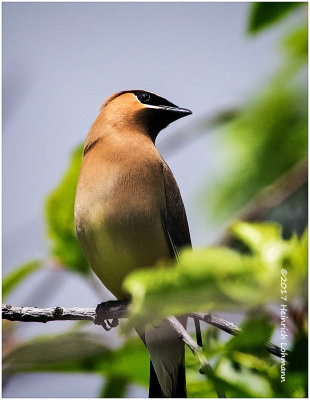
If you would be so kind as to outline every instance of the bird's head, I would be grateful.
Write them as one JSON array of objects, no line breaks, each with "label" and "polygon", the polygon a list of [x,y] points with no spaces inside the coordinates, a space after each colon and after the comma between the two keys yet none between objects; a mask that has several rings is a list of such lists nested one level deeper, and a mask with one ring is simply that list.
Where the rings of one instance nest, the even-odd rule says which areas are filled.
[{"label": "bird's head", "polygon": [[154,142],[158,133],[172,122],[185,116],[192,114],[190,110],[179,107],[162,97],[154,93],[143,90],[129,90],[116,93],[107,99],[102,106],[101,113],[111,123],[121,129],[140,129],[147,133]]}]

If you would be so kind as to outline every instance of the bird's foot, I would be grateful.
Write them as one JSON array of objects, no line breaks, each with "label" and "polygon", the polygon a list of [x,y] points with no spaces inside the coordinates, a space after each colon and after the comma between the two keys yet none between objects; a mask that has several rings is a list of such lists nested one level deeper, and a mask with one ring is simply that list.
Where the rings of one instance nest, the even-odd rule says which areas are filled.
[{"label": "bird's foot", "polygon": [[119,324],[119,319],[117,318],[107,318],[107,316],[113,314],[113,310],[114,311],[119,308],[121,302],[117,300],[118,301],[109,301],[98,304],[96,308],[96,315],[94,321],[95,325],[101,325],[104,329],[104,330],[108,331],[118,326]]},{"label": "bird's foot", "polygon": [[117,319],[114,319],[110,320],[103,320],[101,324],[100,324],[104,329],[104,330],[108,331],[115,327],[117,327],[119,324],[119,320]]}]

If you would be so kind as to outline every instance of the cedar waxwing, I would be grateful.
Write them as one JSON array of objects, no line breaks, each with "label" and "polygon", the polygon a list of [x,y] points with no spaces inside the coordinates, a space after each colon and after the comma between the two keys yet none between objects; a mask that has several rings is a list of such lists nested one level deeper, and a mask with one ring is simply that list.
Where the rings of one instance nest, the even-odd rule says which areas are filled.
[{"label": "cedar waxwing", "polygon": [[[85,143],[75,202],[75,222],[77,235],[83,251],[90,266],[107,288],[119,299],[129,299],[122,286],[125,277],[133,270],[152,266],[160,260],[168,262],[177,256],[181,247],[192,245],[185,211],[179,189],[171,171],[158,152],[154,144],[158,133],[172,122],[191,113],[191,111],[179,107],[154,93],[142,90],[129,90],[117,93],[108,98],[103,105],[100,113],[91,128]],[[159,325],[138,333],[146,345],[151,358],[150,381],[150,397],[186,397],[184,354],[184,344],[166,321],[162,321]],[[185,326],[187,320],[182,321]]]}]

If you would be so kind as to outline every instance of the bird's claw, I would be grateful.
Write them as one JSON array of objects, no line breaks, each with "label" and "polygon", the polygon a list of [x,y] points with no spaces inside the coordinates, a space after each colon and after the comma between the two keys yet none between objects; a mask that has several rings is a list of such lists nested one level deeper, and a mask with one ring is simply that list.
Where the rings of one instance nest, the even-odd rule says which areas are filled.
[{"label": "bird's claw", "polygon": [[107,331],[108,331],[115,327],[117,327],[119,324],[119,320],[117,319],[113,319],[111,320],[102,320],[100,324],[106,332]]},{"label": "bird's claw", "polygon": [[116,305],[117,301],[109,301],[107,302],[101,303],[97,305],[96,310],[96,315],[94,321],[95,325],[101,325],[105,331],[108,331],[118,326],[119,322],[118,318],[110,319],[103,318],[102,316],[106,310],[110,309],[112,305]]}]

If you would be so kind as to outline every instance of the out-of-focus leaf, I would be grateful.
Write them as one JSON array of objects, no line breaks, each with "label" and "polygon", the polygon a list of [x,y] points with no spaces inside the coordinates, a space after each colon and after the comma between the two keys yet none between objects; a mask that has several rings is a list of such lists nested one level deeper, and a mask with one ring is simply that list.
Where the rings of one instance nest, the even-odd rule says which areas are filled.
[{"label": "out-of-focus leaf", "polygon": [[233,122],[223,127],[220,134],[222,156],[227,166],[223,172],[223,176],[218,177],[217,182],[209,185],[205,190],[205,201],[208,218],[215,220],[226,219],[233,215],[257,195],[262,189],[271,184],[288,172],[298,163],[307,157],[308,124],[307,111],[307,91],[306,86],[299,85],[298,80],[293,83],[288,79],[287,74],[279,74],[276,81],[272,82],[267,90],[253,101],[248,103]]},{"label": "out-of-focus leaf", "polygon": [[32,273],[42,267],[41,261],[36,260],[25,264],[18,268],[14,270],[4,277],[2,284],[2,294],[4,300],[12,290],[20,283]]},{"label": "out-of-focus leaf", "polygon": [[256,2],[252,4],[249,20],[248,32],[252,34],[256,33],[265,28],[275,23],[287,15],[293,10],[298,7],[306,5],[308,3],[294,2]]},{"label": "out-of-focus leaf", "polygon": [[[132,320],[136,324],[148,322],[155,322],[162,318],[172,315],[177,315],[195,311],[202,311],[244,309],[254,307],[272,301],[279,301],[279,293],[273,289],[279,286],[281,269],[286,265],[290,279],[290,290],[291,296],[299,293],[299,287],[305,279],[307,268],[306,257],[300,253],[307,252],[303,244],[304,239],[292,238],[288,241],[279,239],[279,227],[267,224],[253,224],[237,223],[239,237],[246,236],[245,231],[251,235],[251,246],[255,248],[255,253],[251,255],[240,254],[236,251],[225,248],[211,248],[196,250],[186,250],[181,253],[179,260],[174,267],[167,267],[160,265],[152,270],[146,269],[134,272],[127,277],[124,285],[126,289],[132,296],[132,302],[130,308]],[[264,239],[264,232],[268,233]]]},{"label": "out-of-focus leaf", "polygon": [[129,340],[120,349],[112,350],[103,344],[101,336],[82,332],[70,332],[63,334],[50,336],[38,337],[20,345],[7,354],[3,360],[3,373],[6,375],[29,372],[89,372],[103,374],[109,377],[118,377],[129,381],[147,385],[148,381],[149,367],[147,352],[141,340],[137,338]]},{"label": "out-of-focus leaf", "polygon": [[303,57],[307,58],[308,52],[308,26],[306,23],[306,25],[296,28],[287,36],[283,42],[283,44],[288,53],[291,57]]},{"label": "out-of-focus leaf", "polygon": [[290,357],[286,357],[290,364],[286,364],[286,381],[281,383],[280,370],[280,362],[272,357],[267,351],[263,349],[265,342],[269,340],[272,332],[276,325],[267,314],[260,312],[258,313],[252,310],[241,326],[242,333],[224,343],[220,342],[204,343],[204,353],[207,359],[213,360],[213,374],[205,378],[205,382],[201,382],[201,376],[197,375],[200,365],[199,361],[187,351],[186,370],[192,397],[197,397],[196,393],[201,397],[215,397],[214,392],[216,387],[226,392],[227,397],[253,397],[290,398],[298,395],[302,397],[306,397],[307,389],[307,340],[306,335],[300,336],[295,339],[292,347]]},{"label": "out-of-focus leaf", "polygon": [[125,287],[132,296],[131,312],[137,319],[136,324],[150,319],[154,322],[166,316],[182,314],[186,312],[219,309],[230,309],[240,307],[240,300],[229,292],[229,287],[233,282],[238,286],[241,297],[247,295],[256,297],[259,285],[255,284],[255,290],[245,282],[251,279],[252,272],[259,267],[248,257],[244,257],[231,250],[218,248],[197,250],[193,252],[189,250],[181,252],[179,263],[172,267],[160,266],[156,268],[140,270],[129,275],[125,282]]},{"label": "out-of-focus leaf", "polygon": [[219,364],[214,375],[215,376],[207,377],[215,382],[214,383],[223,388],[226,393],[227,397],[248,397],[246,398],[255,397],[272,397],[272,392],[270,384],[265,378],[254,373],[249,369],[241,365],[237,368],[234,368],[233,362],[224,358]]},{"label": "out-of-focus leaf", "polygon": [[[300,278],[300,270],[298,273],[297,268],[301,265],[305,265],[306,259],[302,259],[302,257],[306,257],[307,252],[305,250],[303,244],[304,238],[298,239],[296,235],[295,235],[288,240],[283,240],[281,226],[275,223],[255,223],[237,222],[231,226],[231,230],[232,234],[239,239],[251,249],[254,254],[255,254],[270,265],[280,265],[289,267],[290,261],[294,258],[295,270],[295,274]],[[296,256],[301,259],[297,260],[296,261]]]},{"label": "out-of-focus leaf", "polygon": [[121,376],[127,379],[131,382],[139,383],[147,386],[149,381],[149,357],[147,351],[140,338],[135,339],[131,339],[126,342],[122,348],[113,352],[111,358],[105,358],[101,360],[100,367],[102,371],[110,376]]},{"label": "out-of-focus leaf", "polygon": [[[264,220],[275,221],[281,224],[283,237],[287,239],[287,238],[291,237],[294,232],[300,235],[304,232],[308,222],[308,182],[306,182],[300,186],[300,188],[290,195],[285,199],[280,204],[275,207],[271,208],[263,217]],[[289,186],[288,182],[287,185],[282,185],[285,191]],[[298,177],[293,181],[298,183]],[[302,165],[302,161],[299,165]]]},{"label": "out-of-focus leaf", "polygon": [[122,377],[115,376],[111,376],[113,377],[108,378],[106,382],[104,384],[103,389],[99,396],[99,398],[124,398],[125,396],[128,383],[127,379],[126,379]]},{"label": "out-of-focus leaf", "polygon": [[258,352],[265,352],[264,346],[269,340],[274,329],[274,327],[270,320],[267,316],[262,314],[255,315],[251,314],[253,315],[245,321],[241,326],[241,333],[231,339],[226,343],[225,348],[228,351],[232,351],[251,352],[249,353]]},{"label": "out-of-focus leaf", "polygon": [[263,249],[266,244],[271,244],[272,247],[277,242],[285,243],[282,239],[281,226],[275,223],[271,224],[265,223],[266,224],[258,223],[247,223],[242,221],[234,223],[231,227],[231,232],[235,237],[239,239],[245,244],[254,252],[261,253]]},{"label": "out-of-focus leaf", "polygon": [[[193,392],[199,394],[201,398],[208,397],[217,397],[215,392],[225,392],[227,397],[272,397],[272,392],[269,375],[265,372],[270,370],[270,366],[267,366],[266,362],[255,356],[234,351],[234,353],[230,353],[226,357],[225,353],[216,352],[216,361],[213,367],[213,373],[203,377],[206,382],[201,382],[201,377],[196,375],[197,367],[192,363],[187,369],[187,376],[189,376],[189,388],[193,383]],[[247,356],[251,362],[240,363],[231,357],[238,356],[243,362]],[[279,366],[276,364],[276,371],[278,371]],[[256,335],[253,331],[251,335]],[[256,369],[257,365],[259,365],[259,369]],[[195,395],[191,397],[199,397]]]},{"label": "out-of-focus leaf", "polygon": [[211,381],[205,379],[204,375],[200,374],[199,372],[201,365],[197,359],[190,350],[186,346],[185,353],[186,380],[186,385],[188,398],[207,398],[205,397],[212,398],[217,397],[216,391],[214,389],[213,385]]},{"label": "out-of-focus leaf", "polygon": [[304,277],[303,284],[300,289],[300,293],[299,293],[301,297],[306,298],[308,293],[308,282],[307,271],[304,271],[302,265],[308,265],[308,229],[306,229],[300,241],[299,242],[295,235],[294,239],[296,244],[290,261],[293,268],[294,274]]},{"label": "out-of-focus leaf", "polygon": [[284,396],[282,397],[291,397],[308,398],[308,338],[307,329],[296,336],[290,354],[285,356],[285,381],[281,383],[282,388]]},{"label": "out-of-focus leaf", "polygon": [[81,162],[83,146],[78,146],[72,154],[69,167],[62,180],[55,190],[49,195],[46,201],[46,206],[45,210],[47,225],[47,231],[50,242],[50,249],[52,256],[60,260],[63,265],[72,269],[80,273],[86,273],[90,270],[82,252],[75,232],[74,217],[74,207],[75,195],[78,178]]},{"label": "out-of-focus leaf", "polygon": [[[223,125],[218,137],[221,141],[218,147],[218,158],[223,160],[222,176],[220,173],[205,189],[204,202],[208,219],[215,222],[224,221],[232,217],[253,199],[258,197],[261,191],[282,177],[301,161],[307,158],[308,141],[308,100],[306,63],[307,65],[307,30],[306,11],[307,3],[258,2],[252,4],[249,32],[255,33],[284,16],[297,7],[304,7],[305,12],[296,13],[298,18],[295,26],[285,41],[288,56],[280,69],[272,76],[264,87],[250,98],[240,110],[233,122]],[[289,216],[281,215],[281,223],[285,223],[285,232],[289,237],[297,226],[291,223],[293,217],[291,212]],[[298,225],[303,229],[307,220],[306,213],[301,213]],[[269,214],[282,205],[276,202],[269,212]],[[287,193],[292,195],[288,186]]]},{"label": "out-of-focus leaf", "polygon": [[291,372],[300,371],[306,372],[308,367],[308,356],[307,358],[308,350],[308,344],[307,335],[305,331],[303,334],[298,335],[294,344],[294,346],[290,354],[287,358],[289,363],[290,363],[289,369]]},{"label": "out-of-focus leaf", "polygon": [[100,342],[100,338],[80,332],[70,332],[65,334],[37,337],[21,344],[7,354],[3,361],[3,372],[7,375],[24,372],[31,372],[48,371],[59,372],[96,371],[101,358],[109,356],[110,350]]},{"label": "out-of-focus leaf", "polygon": [[213,388],[209,381],[203,381],[203,382],[192,379],[199,374],[197,373],[193,373],[187,372],[186,375],[186,382],[187,394],[188,398],[216,398],[217,394]]}]

